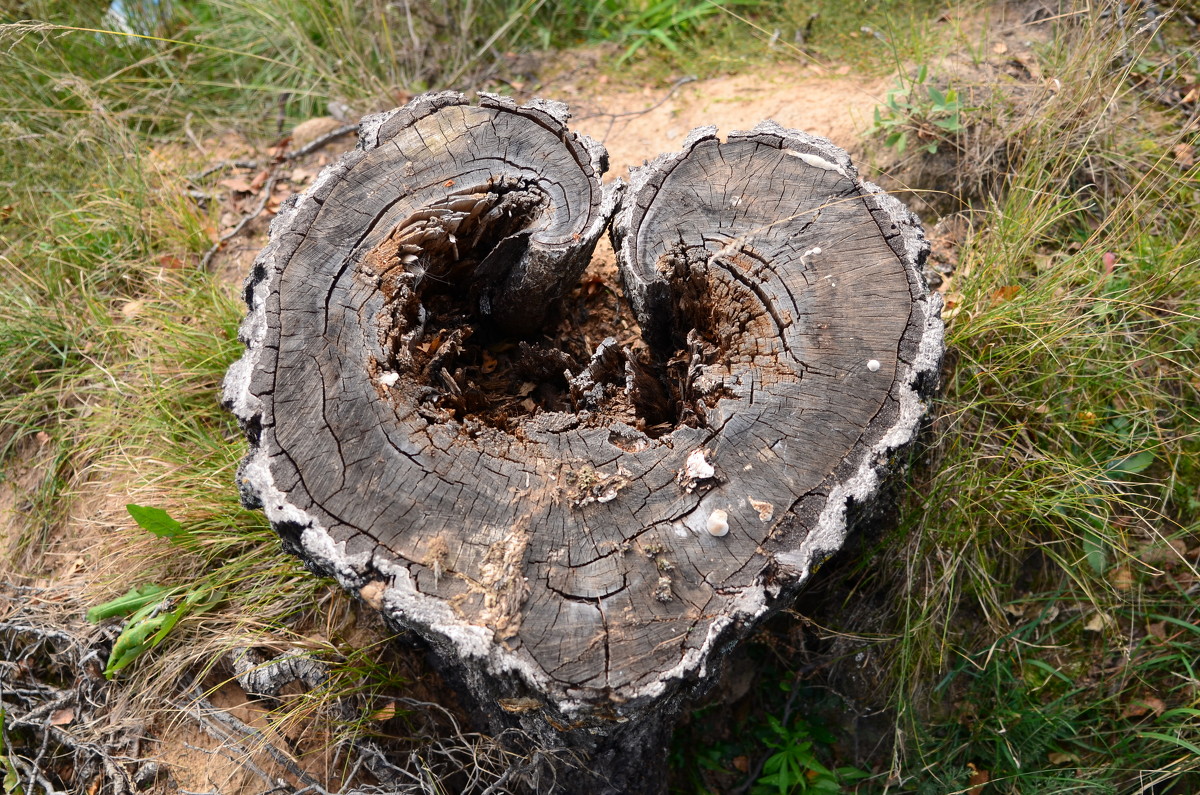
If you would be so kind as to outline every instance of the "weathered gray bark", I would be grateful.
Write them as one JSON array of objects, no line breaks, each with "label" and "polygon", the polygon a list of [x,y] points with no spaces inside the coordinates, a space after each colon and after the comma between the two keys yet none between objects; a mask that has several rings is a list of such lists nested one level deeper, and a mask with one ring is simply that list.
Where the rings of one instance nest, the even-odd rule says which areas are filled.
[{"label": "weathered gray bark", "polygon": [[[565,128],[565,106],[542,102],[523,107],[486,95],[477,107],[447,92],[420,97],[401,110],[366,120],[359,149],[328,169],[308,192],[283,206],[247,284],[246,354],[227,377],[226,401],[242,421],[252,446],[239,475],[247,502],[261,505],[289,547],[400,624],[419,632],[475,698],[493,730],[518,725],[547,745],[588,754],[587,770],[563,775],[562,792],[651,792],[662,785],[666,740],[682,697],[707,683],[715,660],[769,612],[786,604],[817,564],[842,545],[847,501],[871,499],[894,451],[913,439],[942,352],[939,306],[918,275],[926,247],[915,216],[856,176],[846,155],[827,141],[766,123],[721,143],[713,130],[696,130],[680,153],[664,156],[635,173],[612,232],[624,283],[647,344],[635,351],[606,339],[585,364],[536,340],[582,272],[619,198],[620,187],[600,187],[604,150]],[[539,378],[555,396],[521,411],[494,374],[498,355],[519,381]]]}]

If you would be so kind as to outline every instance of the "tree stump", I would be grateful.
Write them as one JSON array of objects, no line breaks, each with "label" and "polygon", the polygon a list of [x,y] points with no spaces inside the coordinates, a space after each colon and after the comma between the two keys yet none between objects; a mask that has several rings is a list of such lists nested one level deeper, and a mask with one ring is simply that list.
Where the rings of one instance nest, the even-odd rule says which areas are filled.
[{"label": "tree stump", "polygon": [[[428,642],[451,675],[463,682],[492,731],[519,726],[544,745],[587,755],[586,770],[562,774],[557,785],[564,792],[653,792],[665,786],[665,749],[680,702],[710,682],[718,659],[768,613],[787,604],[816,566],[843,543],[847,502],[868,502],[918,427],[942,352],[939,300],[926,292],[919,269],[928,249],[915,216],[858,177],[845,154],[827,141],[766,123],[720,142],[713,128],[694,131],[681,150],[635,171],[631,186],[600,184],[606,158],[601,145],[566,130],[566,106],[539,100],[525,106],[484,94],[474,106],[454,92],[421,96],[402,109],[364,120],[359,149],[325,170],[309,191],[284,203],[247,281],[246,355],[229,370],[225,396],[251,442],[238,479],[247,505],[261,506],[289,549]],[[555,347],[553,329],[614,212],[613,238],[624,288],[641,330],[642,344],[608,337],[583,355]]]}]

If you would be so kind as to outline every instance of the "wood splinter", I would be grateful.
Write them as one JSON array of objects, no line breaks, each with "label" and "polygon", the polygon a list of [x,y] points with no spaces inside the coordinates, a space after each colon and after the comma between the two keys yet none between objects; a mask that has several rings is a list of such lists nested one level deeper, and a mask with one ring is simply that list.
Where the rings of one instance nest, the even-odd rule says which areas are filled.
[{"label": "wood splinter", "polygon": [[[919,270],[928,249],[916,217],[877,188],[859,180],[846,154],[827,141],[769,123],[719,139],[714,128],[694,130],[681,149],[633,171],[631,183],[600,184],[607,157],[601,145],[567,130],[565,105],[538,100],[523,106],[485,94],[475,104],[449,92],[423,95],[399,110],[364,119],[358,149],[326,169],[308,191],[284,202],[246,284],[245,355],[226,376],[225,402],[239,417],[251,445],[238,477],[246,504],[261,507],[290,550],[426,640],[473,699],[490,732],[518,726],[545,745],[586,755],[586,770],[563,771],[559,792],[613,793],[662,790],[669,734],[682,703],[712,683],[722,655],[766,616],[788,604],[813,569],[843,544],[847,503],[870,501],[900,448],[914,440],[942,352],[940,301],[926,291]],[[610,219],[622,282],[645,343],[634,351],[610,339],[585,352],[558,349],[555,325]]]}]

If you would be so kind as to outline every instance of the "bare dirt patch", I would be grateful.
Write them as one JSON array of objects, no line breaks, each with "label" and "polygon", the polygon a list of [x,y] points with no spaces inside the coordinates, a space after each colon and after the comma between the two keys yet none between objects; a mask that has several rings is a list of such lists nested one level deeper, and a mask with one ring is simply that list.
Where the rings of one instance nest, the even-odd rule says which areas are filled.
[{"label": "bare dirt patch", "polygon": [[736,130],[747,130],[767,118],[782,125],[825,137],[854,154],[861,151],[860,140],[870,126],[873,111],[888,88],[888,80],[851,76],[821,75],[815,67],[783,66],[769,71],[676,83],[674,88],[611,86],[604,79],[578,75],[587,81],[586,89],[572,74],[543,86],[541,95],[564,100],[572,107],[572,128],[603,142],[610,155],[609,179],[627,175],[627,170],[664,152],[679,150],[690,129],[713,124],[723,134]]}]

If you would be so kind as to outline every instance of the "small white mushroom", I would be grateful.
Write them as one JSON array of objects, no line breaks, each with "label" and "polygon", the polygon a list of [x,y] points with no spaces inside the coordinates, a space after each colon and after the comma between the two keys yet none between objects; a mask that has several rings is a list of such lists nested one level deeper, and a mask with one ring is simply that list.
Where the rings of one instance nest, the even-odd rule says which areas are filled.
[{"label": "small white mushroom", "polygon": [[394,372],[385,372],[379,376],[379,382],[386,387],[391,387],[395,385],[399,379],[399,375]]},{"label": "small white mushroom", "polygon": [[881,363],[877,359],[872,359],[867,362],[867,369],[871,372],[875,372],[879,371],[881,367]]},{"label": "small white mushroom", "polygon": [[727,511],[723,509],[715,509],[710,514],[707,521],[707,529],[710,534],[715,537],[723,537],[729,532],[728,515]]}]

